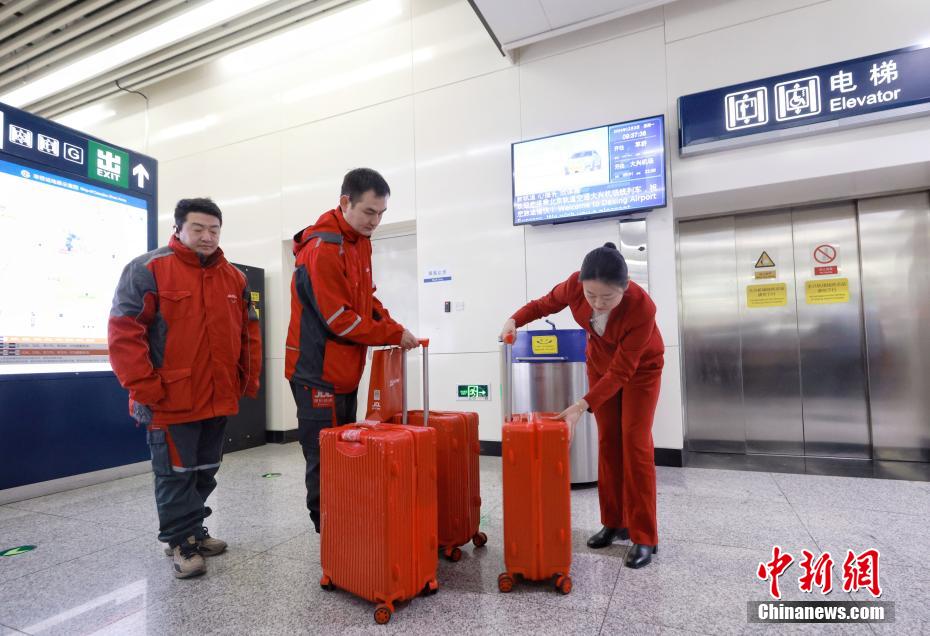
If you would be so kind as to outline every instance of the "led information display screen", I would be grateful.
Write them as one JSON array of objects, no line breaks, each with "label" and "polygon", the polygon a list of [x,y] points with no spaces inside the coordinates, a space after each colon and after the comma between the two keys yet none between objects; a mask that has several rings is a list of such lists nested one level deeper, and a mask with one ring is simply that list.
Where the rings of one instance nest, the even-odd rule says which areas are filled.
[{"label": "led information display screen", "polygon": [[0,252],[0,274],[4,295],[0,308],[0,377],[15,382],[16,376],[111,371],[107,347],[107,323],[115,287],[125,264],[154,247],[156,214],[157,162],[144,154],[109,144],[81,132],[0,103],[0,228],[6,244]]},{"label": "led information display screen", "polygon": [[512,144],[513,190],[513,220],[515,225],[555,223],[612,216],[666,205],[665,152],[664,116],[648,118],[567,133]]},{"label": "led information display screen", "polygon": [[0,235],[6,237],[5,246],[0,252],[0,277],[3,281],[4,301],[0,306],[0,374],[109,370],[107,351],[107,319],[116,283],[123,267],[133,258],[147,251],[148,210],[145,200],[0,159]]}]

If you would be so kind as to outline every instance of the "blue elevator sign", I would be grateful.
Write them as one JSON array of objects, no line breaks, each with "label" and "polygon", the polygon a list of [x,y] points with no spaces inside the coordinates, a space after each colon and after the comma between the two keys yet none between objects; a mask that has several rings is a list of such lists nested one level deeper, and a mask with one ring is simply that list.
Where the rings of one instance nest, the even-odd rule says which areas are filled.
[{"label": "blue elevator sign", "polygon": [[912,47],[684,96],[678,98],[680,151],[683,156],[849,126],[863,125],[872,122],[914,116],[930,112],[930,47]]}]

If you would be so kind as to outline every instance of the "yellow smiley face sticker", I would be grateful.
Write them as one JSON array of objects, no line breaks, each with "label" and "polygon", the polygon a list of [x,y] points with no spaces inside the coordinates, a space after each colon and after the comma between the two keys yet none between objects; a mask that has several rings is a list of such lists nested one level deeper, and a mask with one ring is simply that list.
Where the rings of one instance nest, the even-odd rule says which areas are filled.
[{"label": "yellow smiley face sticker", "polygon": [[543,335],[545,336],[533,336],[531,341],[532,351],[534,355],[550,355],[558,353],[558,340],[556,336]]}]

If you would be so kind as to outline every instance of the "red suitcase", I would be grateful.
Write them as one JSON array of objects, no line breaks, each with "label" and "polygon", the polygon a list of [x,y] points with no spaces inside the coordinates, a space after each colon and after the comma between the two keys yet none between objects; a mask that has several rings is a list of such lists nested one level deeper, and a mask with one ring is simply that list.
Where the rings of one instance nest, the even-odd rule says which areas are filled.
[{"label": "red suitcase", "polygon": [[[429,372],[428,339],[423,343],[423,399],[427,418],[422,410],[408,412],[406,397],[407,374],[406,356],[402,354],[400,360],[393,358],[394,351],[380,358],[385,367],[372,370],[372,383],[369,388],[369,402],[367,412],[369,417],[381,417],[399,404],[401,412],[390,417],[389,421],[399,424],[425,425],[436,430],[437,436],[439,546],[446,558],[456,562],[463,556],[459,547],[471,541],[477,548],[487,544],[487,535],[479,531],[481,499],[480,494],[479,444],[478,437],[479,418],[476,412],[429,411]],[[400,378],[395,377],[399,369]]]},{"label": "red suitcase", "polygon": [[[478,435],[479,418],[477,413],[467,412],[434,411],[430,409],[426,424],[437,432],[438,495],[438,520],[439,546],[446,558],[454,562],[461,558],[462,553],[459,547],[471,541],[475,547],[483,547],[487,542],[487,535],[479,530],[481,501],[479,460],[480,450]],[[424,425],[424,411],[409,411],[407,423],[411,425]],[[392,417],[394,423],[403,423],[403,414]]]},{"label": "red suitcase", "polygon": [[321,586],[329,591],[338,587],[376,603],[375,620],[380,624],[388,623],[393,613],[395,601],[410,599],[422,593],[431,594],[438,590],[436,575],[438,560],[436,431],[430,428],[377,424],[363,424],[325,429],[320,434],[321,464]]},{"label": "red suitcase", "polygon": [[506,571],[499,576],[498,583],[500,592],[511,592],[518,576],[531,580],[543,580],[553,577],[556,588],[563,594],[571,593],[572,585],[570,570],[572,557],[569,452],[569,432],[565,421],[555,419],[555,414],[515,415],[504,423],[502,434],[504,552]]}]

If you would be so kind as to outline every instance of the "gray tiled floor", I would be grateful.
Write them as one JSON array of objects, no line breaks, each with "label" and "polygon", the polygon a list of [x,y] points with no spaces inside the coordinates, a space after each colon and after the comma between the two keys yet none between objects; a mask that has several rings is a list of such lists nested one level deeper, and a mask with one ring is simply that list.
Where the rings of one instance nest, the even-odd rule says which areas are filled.
[{"label": "gray tiled floor", "polygon": [[[495,580],[503,568],[500,460],[482,458],[483,529],[491,539],[485,549],[464,548],[460,563],[439,562],[440,594],[401,605],[388,626],[373,625],[370,604],[341,592],[325,592],[319,588],[319,544],[303,509],[302,459],[297,445],[267,446],[227,456],[218,478],[220,486],[210,504],[217,512],[207,521],[212,533],[231,542],[227,554],[209,560],[209,574],[199,580],[175,581],[155,536],[156,520],[150,475],[135,477],[0,507],[0,549],[33,543],[35,551],[0,559],[0,636],[16,634],[419,634],[670,634],[930,634],[930,578],[922,561],[930,552],[930,486],[909,482],[688,468],[658,468],[660,552],[651,566],[635,572],[621,566],[628,545],[621,542],[603,551],[588,550],[584,540],[599,527],[596,489],[572,490],[574,591],[561,597],[547,584],[519,584],[509,596],[498,593]],[[767,599],[767,584],[755,577],[759,563],[770,559],[774,543],[800,559],[800,549],[829,550],[835,559],[833,600],[870,600],[868,592],[842,593],[841,564],[847,550],[881,549],[882,600],[896,602],[897,622],[885,625],[748,625],[746,601]],[[804,595],[797,589],[798,563],[780,580],[785,600],[824,600],[822,594]],[[278,478],[262,479],[266,472],[281,472]]]}]

